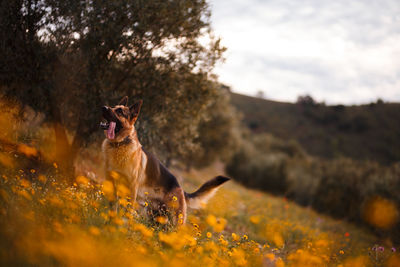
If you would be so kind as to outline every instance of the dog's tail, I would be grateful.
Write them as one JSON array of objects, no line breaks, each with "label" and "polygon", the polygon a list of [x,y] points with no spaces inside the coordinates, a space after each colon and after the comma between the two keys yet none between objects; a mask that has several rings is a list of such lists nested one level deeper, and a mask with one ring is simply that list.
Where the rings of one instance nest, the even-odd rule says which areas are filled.
[{"label": "dog's tail", "polygon": [[203,184],[198,190],[190,194],[185,192],[185,196],[186,202],[188,207],[195,209],[199,209],[200,208],[207,203],[207,202],[216,192],[221,185],[226,182],[230,180],[229,178],[222,176],[218,176]]}]

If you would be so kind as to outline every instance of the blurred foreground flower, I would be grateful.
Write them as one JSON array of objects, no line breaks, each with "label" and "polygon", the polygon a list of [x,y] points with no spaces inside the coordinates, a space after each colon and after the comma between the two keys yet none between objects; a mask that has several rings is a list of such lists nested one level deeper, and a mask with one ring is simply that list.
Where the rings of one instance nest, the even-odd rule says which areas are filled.
[{"label": "blurred foreground flower", "polygon": [[36,149],[32,147],[28,146],[24,144],[19,144],[18,147],[18,152],[19,152],[29,157],[33,156],[37,156],[38,153]]},{"label": "blurred foreground flower", "polygon": [[261,220],[261,217],[259,216],[251,216],[250,218],[250,222],[254,224],[259,224]]},{"label": "blurred foreground flower", "polygon": [[215,232],[220,232],[224,230],[227,222],[226,219],[222,218],[217,218],[213,215],[210,214],[207,218],[206,220],[208,224],[212,227]]},{"label": "blurred foreground flower", "polygon": [[76,178],[76,182],[81,185],[88,185],[90,181],[89,180],[89,179],[84,176],[77,176]]},{"label": "blurred foreground flower", "polygon": [[168,222],[168,218],[165,216],[157,216],[156,219],[157,222],[161,224],[166,224]]},{"label": "blurred foreground flower", "polygon": [[381,197],[374,197],[367,202],[364,208],[364,217],[367,222],[376,227],[383,229],[389,229],[393,227],[398,220],[398,210],[396,206],[392,201],[385,199]]},{"label": "blurred foreground flower", "polygon": [[106,179],[103,183],[102,190],[106,198],[110,201],[112,201],[114,198],[114,187],[112,182],[107,180]]}]

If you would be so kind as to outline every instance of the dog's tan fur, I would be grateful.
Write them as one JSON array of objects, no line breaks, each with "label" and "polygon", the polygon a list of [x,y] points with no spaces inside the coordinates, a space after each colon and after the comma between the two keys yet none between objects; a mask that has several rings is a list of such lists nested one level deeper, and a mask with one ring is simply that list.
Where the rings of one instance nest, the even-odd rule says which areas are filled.
[{"label": "dog's tan fur", "polygon": [[114,139],[110,139],[105,129],[106,138],[102,145],[102,150],[104,157],[106,176],[112,171],[119,173],[124,179],[130,190],[132,202],[135,202],[138,196],[142,198],[146,197],[151,199],[153,203],[158,203],[157,207],[151,207],[158,209],[162,207],[172,206],[172,210],[175,214],[174,219],[175,223],[185,223],[187,206],[194,208],[199,208],[201,203],[205,203],[215,192],[220,185],[229,180],[229,178],[219,176],[207,182],[195,192],[191,194],[185,193],[180,186],[176,178],[160,163],[156,157],[143,149],[138,139],[134,125],[139,115],[142,102],[136,103],[130,107],[127,107],[127,97],[124,97],[116,107],[103,107],[103,116],[109,123],[114,120],[118,123]]}]

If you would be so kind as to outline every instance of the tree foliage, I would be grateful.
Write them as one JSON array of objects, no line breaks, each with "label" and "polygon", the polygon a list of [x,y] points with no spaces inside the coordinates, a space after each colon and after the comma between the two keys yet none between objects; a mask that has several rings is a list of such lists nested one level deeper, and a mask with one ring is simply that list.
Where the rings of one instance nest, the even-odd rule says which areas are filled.
[{"label": "tree foliage", "polygon": [[240,113],[230,105],[230,97],[229,88],[219,84],[215,84],[215,86],[219,87],[216,99],[208,108],[206,112],[206,117],[199,123],[199,137],[196,139],[201,148],[201,151],[193,151],[189,158],[188,164],[198,167],[204,167],[218,160],[225,162],[227,162],[236,151],[239,145],[241,136],[240,135],[241,129],[239,123],[242,114]]},{"label": "tree foliage", "polygon": [[[205,0],[181,0],[175,1],[153,0],[78,1],[34,0],[19,0],[15,1],[3,1],[0,6],[0,58],[2,58],[0,78],[2,94],[17,100],[46,115],[46,120],[54,123],[60,158],[66,156],[72,160],[80,146],[97,132],[101,106],[105,104],[114,105],[121,96],[126,95],[135,100],[144,99],[139,130],[143,144],[151,146],[156,144],[164,158],[183,157],[187,151],[195,149],[195,139],[198,135],[197,125],[204,118],[207,108],[215,100],[216,90],[210,81],[210,74],[216,62],[221,59],[224,49],[213,35],[210,25],[210,10]],[[67,131],[74,137],[68,142]]]}]

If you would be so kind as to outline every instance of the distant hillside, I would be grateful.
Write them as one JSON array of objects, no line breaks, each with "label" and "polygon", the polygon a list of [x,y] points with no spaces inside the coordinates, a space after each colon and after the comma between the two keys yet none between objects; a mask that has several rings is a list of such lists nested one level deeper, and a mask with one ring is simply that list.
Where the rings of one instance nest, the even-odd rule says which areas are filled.
[{"label": "distant hillside", "polygon": [[326,158],[333,158],[339,156],[344,156],[361,160],[367,159],[387,164],[400,161],[400,104],[379,102],[358,106],[345,106],[341,105],[331,106],[305,102],[293,104],[273,101],[231,93],[232,104],[244,114],[244,122],[253,132],[268,132],[280,138],[297,140],[310,154]]}]

